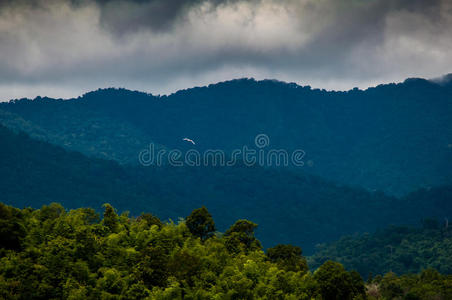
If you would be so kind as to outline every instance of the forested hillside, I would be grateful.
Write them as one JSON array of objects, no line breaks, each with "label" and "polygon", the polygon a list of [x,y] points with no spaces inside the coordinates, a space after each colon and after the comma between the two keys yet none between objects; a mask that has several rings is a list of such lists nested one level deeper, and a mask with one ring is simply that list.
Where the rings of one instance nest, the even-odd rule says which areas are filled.
[{"label": "forested hillside", "polygon": [[[23,131],[34,138],[52,143],[73,151],[78,151],[90,156],[100,158],[114,160],[122,164],[138,164],[138,153],[145,148],[152,142],[151,138],[141,130],[130,124],[113,119],[106,115],[95,111],[71,109],[68,105],[61,106],[49,99],[40,99],[26,106],[26,110],[22,111],[23,116],[6,111],[0,110],[0,121],[3,125],[16,131]],[[163,146],[153,143],[156,150],[164,148]],[[40,108],[45,108],[46,112],[39,112]],[[32,118],[28,117],[28,113],[33,114]],[[44,107],[40,106],[45,103]]]},{"label": "forested hillside", "polygon": [[136,218],[130,217],[125,213],[118,215],[112,205],[104,204],[103,219],[93,209],[83,208],[67,211],[60,205],[54,203],[37,210],[28,208],[20,210],[0,203],[0,298],[9,299],[221,299],[371,299],[429,299],[448,300],[452,294],[452,276],[440,274],[431,268],[419,274],[399,277],[390,272],[365,284],[357,271],[347,271],[338,262],[328,261],[315,270],[309,270],[300,248],[292,245],[278,245],[263,252],[260,243],[255,236],[256,224],[247,220],[236,220],[223,234],[216,232],[214,220],[205,207],[194,210],[186,219],[176,223],[164,223],[152,214],[146,213]]},{"label": "forested hillside", "polygon": [[208,206],[214,217],[218,219],[218,228],[222,230],[239,218],[250,218],[261,225],[257,235],[266,248],[278,242],[302,244],[307,254],[313,252],[315,244],[335,240],[346,234],[358,232],[370,232],[391,224],[413,224],[426,217],[448,217],[452,215],[450,203],[452,189],[447,187],[421,191],[402,198],[388,197],[381,193],[370,193],[366,191],[333,184],[320,178],[289,170],[246,166],[239,164],[233,167],[123,167],[113,161],[90,158],[41,141],[34,140],[22,133],[15,133],[4,127],[0,127],[0,138],[3,143],[0,149],[0,201],[19,207],[38,207],[51,202],[61,202],[67,208],[87,207],[101,208],[102,203],[110,202],[121,211],[129,210],[135,217],[144,211],[151,212],[164,219],[187,215],[193,207]]},{"label": "forested hillside", "polygon": [[344,237],[335,243],[319,245],[315,255],[309,258],[310,267],[316,268],[328,260],[340,261],[347,269],[357,270],[363,277],[386,273],[390,271],[400,274],[411,273],[416,273],[428,268],[434,268],[444,274],[452,274],[452,231],[448,224],[448,220],[424,219],[422,228],[414,227],[390,227],[372,234],[366,234]]},{"label": "forested hillside", "polygon": [[138,152],[153,142],[157,147],[178,148],[184,147],[182,137],[190,137],[196,141],[195,149],[202,151],[209,149],[221,149],[228,152],[246,145],[254,147],[254,137],[263,132],[270,137],[270,149],[303,149],[306,153],[306,171],[339,183],[363,187],[369,190],[379,190],[396,195],[403,195],[423,187],[427,188],[452,183],[452,128],[449,123],[452,118],[452,85],[450,80],[437,83],[421,79],[409,79],[402,83],[383,85],[363,91],[357,89],[346,92],[331,92],[274,81],[257,81],[250,79],[241,79],[180,91],[169,96],[159,96],[119,89],[98,90],[68,101],[40,98],[31,101],[26,99],[0,104],[2,122],[9,127],[22,130],[64,147],[98,157],[114,159],[122,163],[137,163]]}]

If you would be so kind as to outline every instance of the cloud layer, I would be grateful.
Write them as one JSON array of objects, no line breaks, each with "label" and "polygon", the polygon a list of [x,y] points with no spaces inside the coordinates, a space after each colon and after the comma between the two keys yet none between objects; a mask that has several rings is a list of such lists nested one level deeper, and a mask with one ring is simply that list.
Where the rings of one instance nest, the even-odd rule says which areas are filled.
[{"label": "cloud layer", "polygon": [[452,2],[447,0],[195,0],[188,1],[180,0],[58,0],[0,1],[0,100],[18,97],[45,95],[65,97],[76,96],[85,91],[101,87],[116,86],[148,91],[154,93],[168,93],[179,89],[238,77],[273,78],[330,89],[346,89],[356,86],[365,87],[383,82],[400,81],[407,77],[433,77],[452,72]]}]

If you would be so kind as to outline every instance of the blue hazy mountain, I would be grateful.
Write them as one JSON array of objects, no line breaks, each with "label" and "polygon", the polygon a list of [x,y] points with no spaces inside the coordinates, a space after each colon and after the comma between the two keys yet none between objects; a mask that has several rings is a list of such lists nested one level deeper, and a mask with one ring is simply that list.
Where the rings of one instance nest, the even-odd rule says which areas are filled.
[{"label": "blue hazy mountain", "polygon": [[303,170],[338,183],[365,188],[369,190],[381,190],[392,195],[403,195],[422,187],[427,188],[451,183],[452,157],[452,81],[447,76],[441,81],[435,82],[422,79],[408,79],[402,83],[382,85],[364,90],[355,89],[345,92],[333,92],[268,80],[258,81],[251,79],[234,80],[197,88],[183,90],[168,96],[159,96],[122,89],[104,89],[88,93],[79,98],[66,101],[39,97],[33,100],[24,99],[0,104],[2,124],[11,128],[23,130],[32,136],[92,156],[117,160],[123,164],[137,164],[138,153],[152,143],[162,148],[180,148],[183,136],[196,140],[196,150],[217,149],[228,151],[247,145],[253,145],[255,135],[265,133],[270,139],[269,149],[303,149],[306,153],[305,159],[311,163]]},{"label": "blue hazy mountain", "polygon": [[109,202],[121,211],[129,210],[135,217],[144,212],[151,212],[164,219],[189,215],[193,208],[205,205],[213,215],[220,231],[224,231],[236,220],[242,218],[250,219],[259,224],[258,236],[266,248],[278,243],[292,243],[302,246],[306,253],[311,253],[316,244],[335,240],[345,234],[370,231],[392,224],[414,224],[424,217],[451,217],[452,209],[449,202],[452,192],[451,187],[445,187],[421,191],[402,198],[389,197],[381,193],[371,193],[364,190],[337,185],[313,175],[307,175],[298,170],[255,167],[250,167],[239,164],[231,168],[209,167],[146,167],[122,166],[114,161],[88,157],[77,152],[69,151],[46,142],[33,139],[23,133],[16,133],[0,125],[0,139],[2,143],[0,150],[0,202],[20,207],[38,207],[53,202],[59,202],[69,208],[92,207],[99,209],[103,203]]}]

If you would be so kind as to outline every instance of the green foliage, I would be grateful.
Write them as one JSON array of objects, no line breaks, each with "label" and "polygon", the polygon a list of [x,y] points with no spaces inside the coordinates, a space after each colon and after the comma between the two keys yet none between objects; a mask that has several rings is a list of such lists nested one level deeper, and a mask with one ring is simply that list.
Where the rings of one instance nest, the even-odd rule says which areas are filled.
[{"label": "green foliage", "polygon": [[186,218],[186,225],[190,232],[195,236],[200,237],[202,241],[206,240],[208,238],[212,237],[215,231],[215,224],[211,215],[204,206],[203,207],[193,210],[191,214]]},{"label": "green foliage", "polygon": [[143,221],[146,223],[149,228],[154,225],[155,225],[159,228],[161,228],[163,224],[159,218],[149,213],[144,213],[139,217],[137,219],[138,222]]},{"label": "green foliage", "polygon": [[392,272],[388,273],[384,276],[382,278],[374,279],[371,285],[373,288],[373,299],[394,299],[417,300],[437,299],[444,300],[451,299],[452,291],[452,275],[442,275],[433,269],[427,269],[418,274],[409,274],[398,277]]},{"label": "green foliage", "polygon": [[280,268],[287,271],[302,272],[307,272],[308,268],[306,260],[302,255],[302,251],[300,247],[295,246],[291,245],[278,245],[274,247],[267,250],[267,256],[272,262],[277,263]]},{"label": "green foliage", "polygon": [[[296,299],[314,297],[316,293],[312,277],[305,269],[288,271],[267,259],[254,235],[256,224],[246,220],[237,221],[222,239],[212,235],[215,223],[206,208],[197,209],[184,221],[178,224],[161,222],[157,217],[147,213],[133,219],[124,214],[118,215],[110,204],[105,204],[102,221],[92,209],[84,208],[67,211],[59,204],[53,203],[38,210],[25,209],[21,210],[0,203],[0,221],[2,225],[2,242],[0,246],[0,297],[8,299],[171,299],[270,299],[281,298]],[[236,248],[232,255],[228,250],[230,239],[236,239],[241,246]],[[15,224],[20,224],[23,230],[15,230]],[[305,259],[299,255],[298,260]]]},{"label": "green foliage", "polygon": [[26,234],[25,228],[23,222],[23,216],[21,211],[13,207],[7,206],[0,202],[0,245],[5,249],[20,250],[22,241]]},{"label": "green foliage", "polygon": [[103,225],[107,227],[110,232],[116,232],[119,224],[119,218],[115,210],[109,203],[102,205],[105,209],[103,217]]},{"label": "green foliage", "polygon": [[[377,299],[386,300],[395,297],[406,299],[445,299],[452,291],[452,277],[443,275],[433,270],[426,270],[418,275],[409,275],[398,277],[392,273],[375,278],[365,286],[357,271],[347,272],[341,264],[328,261],[312,274],[307,268],[300,248],[292,245],[278,245],[264,253],[254,235],[257,224],[246,220],[239,220],[224,234],[201,240],[197,234],[190,231],[185,221],[164,223],[150,214],[143,214],[137,218],[130,217],[125,213],[118,215],[111,205],[105,204],[103,221],[92,209],[84,208],[66,211],[61,205],[53,203],[38,210],[24,209],[20,210],[0,203],[0,220],[9,233],[9,241],[18,241],[18,247],[13,247],[3,239],[0,245],[0,299],[218,299],[324,299]],[[8,224],[17,224],[21,226],[22,230],[16,230]],[[199,209],[192,213],[198,216]],[[231,242],[235,246],[231,252]]]},{"label": "green foliage", "polygon": [[225,240],[226,246],[229,251],[233,253],[253,251],[262,248],[260,242],[256,239],[254,235],[254,231],[258,225],[250,221],[246,220],[237,220],[225,233]]},{"label": "green foliage", "polygon": [[362,297],[366,297],[364,286],[362,280],[357,273],[353,273],[347,272],[341,264],[333,261],[327,261],[315,271],[314,278],[318,283],[322,299],[327,300],[340,300],[353,299],[360,296]]},{"label": "green foliage", "polygon": [[322,245],[314,255],[308,258],[310,266],[316,268],[328,260],[340,261],[347,269],[356,269],[362,276],[366,277],[370,274],[383,274],[392,271],[398,274],[411,273],[417,273],[428,268],[434,268],[445,274],[452,274],[452,231],[437,220],[422,220],[423,227],[419,228],[413,227],[397,227],[393,226],[375,233],[343,237],[339,241],[326,245]]}]

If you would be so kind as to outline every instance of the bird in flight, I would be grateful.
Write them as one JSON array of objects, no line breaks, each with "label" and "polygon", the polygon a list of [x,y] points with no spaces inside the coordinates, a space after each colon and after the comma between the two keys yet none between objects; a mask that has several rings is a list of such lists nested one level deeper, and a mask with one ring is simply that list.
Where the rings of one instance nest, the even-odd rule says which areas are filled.
[{"label": "bird in flight", "polygon": [[192,143],[194,145],[196,145],[194,141],[191,139],[187,138],[183,138],[183,141],[186,141]]}]

